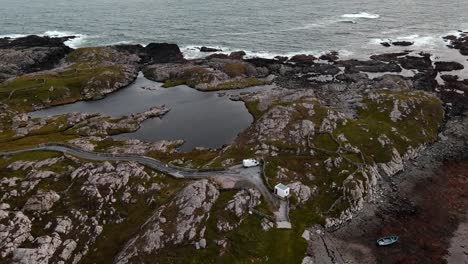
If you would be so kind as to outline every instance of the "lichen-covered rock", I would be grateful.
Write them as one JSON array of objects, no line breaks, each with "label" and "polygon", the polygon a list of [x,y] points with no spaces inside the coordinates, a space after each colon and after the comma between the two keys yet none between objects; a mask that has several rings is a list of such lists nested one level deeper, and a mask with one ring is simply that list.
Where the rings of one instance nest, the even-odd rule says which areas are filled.
[{"label": "lichen-covered rock", "polygon": [[55,202],[56,202],[60,199],[60,195],[53,191],[48,191],[46,192],[38,192],[38,193],[27,200],[23,208],[23,210],[28,211],[46,211],[50,210],[53,206]]},{"label": "lichen-covered rock", "polygon": [[233,199],[232,199],[228,202],[226,206],[226,210],[232,211],[236,216],[240,218],[241,217],[246,213],[249,208],[253,208],[257,206],[260,202],[261,193],[254,189],[247,189],[249,190],[244,190],[240,191],[234,195]]},{"label": "lichen-covered rock", "polygon": [[25,215],[21,211],[16,212],[12,212],[8,211],[0,210],[0,257],[4,258],[15,251],[23,242],[27,240],[30,235],[32,224],[31,220]]},{"label": "lichen-covered rock", "polygon": [[184,84],[199,90],[220,90],[238,88],[242,88],[269,83],[270,81],[264,78],[268,76],[268,71],[263,68],[257,68],[246,62],[227,59],[214,59],[201,64],[188,63],[184,64],[176,64],[172,63],[166,64],[156,64],[145,67],[144,73],[147,78],[157,81],[165,82],[164,87],[170,87]]},{"label": "lichen-covered rock", "polygon": [[[60,67],[51,70],[38,73],[28,74],[17,77],[0,84],[0,88],[7,94],[2,96],[1,100],[11,108],[20,111],[41,109],[50,106],[84,100],[100,98],[123,87],[128,86],[137,77],[139,69],[138,65],[140,58],[137,56],[124,51],[119,51],[110,47],[98,47],[96,48],[84,48],[78,49],[68,54],[65,60],[65,64]],[[18,87],[34,87],[35,92],[45,96],[33,96],[27,92],[15,92]]]},{"label": "lichen-covered rock", "polygon": [[207,180],[200,180],[189,185],[176,195],[172,201],[160,207],[146,223],[141,228],[137,235],[128,242],[117,256],[115,260],[116,263],[130,263],[139,262],[146,256],[155,255],[159,250],[171,245],[177,245],[197,241],[203,238],[202,226],[208,217],[208,213],[219,195],[219,192],[214,185]]},{"label": "lichen-covered rock", "polygon": [[299,204],[303,204],[309,200],[316,190],[316,188],[312,188],[306,185],[305,185],[298,181],[287,185],[290,189],[292,194],[294,194]]},{"label": "lichen-covered rock", "polygon": [[50,236],[42,236],[37,238],[32,242],[38,246],[34,248],[18,248],[15,250],[12,258],[15,263],[28,264],[35,264],[48,263],[53,256],[55,252],[62,242],[58,234],[55,233]]},{"label": "lichen-covered rock", "polygon": [[162,140],[155,142],[150,143],[141,141],[136,139],[132,139],[125,141],[123,146],[114,146],[109,149],[109,152],[114,153],[143,154],[147,153],[151,151],[159,152],[164,153],[172,153],[176,152],[177,148],[183,144],[185,140]]}]

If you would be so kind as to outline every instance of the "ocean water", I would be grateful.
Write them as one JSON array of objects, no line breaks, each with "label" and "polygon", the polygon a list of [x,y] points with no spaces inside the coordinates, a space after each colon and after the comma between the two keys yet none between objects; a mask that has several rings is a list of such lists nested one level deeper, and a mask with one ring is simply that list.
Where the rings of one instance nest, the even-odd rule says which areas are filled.
[{"label": "ocean water", "polygon": [[451,32],[468,29],[468,6],[466,0],[397,0],[389,1],[367,0],[291,0],[287,1],[273,0],[229,0],[206,0],[202,1],[188,0],[92,0],[0,0],[0,36],[17,36],[29,34],[52,35],[75,35],[79,38],[66,43],[73,47],[105,45],[120,43],[132,43],[169,42],[179,44],[188,58],[202,56],[194,47],[203,45],[219,47],[227,51],[243,49],[251,56],[272,57],[276,55],[288,55],[298,53],[318,54],[330,50],[339,50],[343,56],[359,57],[384,50],[380,45],[381,40],[392,39],[415,41],[414,49],[437,52],[444,48],[444,43],[440,37]]}]

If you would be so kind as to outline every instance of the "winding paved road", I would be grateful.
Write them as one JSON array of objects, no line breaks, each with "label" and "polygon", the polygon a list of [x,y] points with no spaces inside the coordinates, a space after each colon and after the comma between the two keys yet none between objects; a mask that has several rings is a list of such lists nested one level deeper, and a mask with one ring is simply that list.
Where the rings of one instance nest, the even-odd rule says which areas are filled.
[{"label": "winding paved road", "polygon": [[279,203],[278,199],[274,196],[272,194],[265,185],[261,177],[261,167],[244,168],[240,165],[235,166],[228,169],[220,171],[203,171],[173,166],[164,163],[158,160],[145,156],[130,154],[117,154],[93,152],[86,151],[64,144],[44,144],[33,148],[0,153],[0,156],[5,156],[34,151],[51,151],[65,153],[84,159],[96,161],[133,161],[176,178],[185,179],[183,178],[192,179],[214,177],[228,177],[243,180],[255,186],[261,193],[267,202],[276,207]]}]

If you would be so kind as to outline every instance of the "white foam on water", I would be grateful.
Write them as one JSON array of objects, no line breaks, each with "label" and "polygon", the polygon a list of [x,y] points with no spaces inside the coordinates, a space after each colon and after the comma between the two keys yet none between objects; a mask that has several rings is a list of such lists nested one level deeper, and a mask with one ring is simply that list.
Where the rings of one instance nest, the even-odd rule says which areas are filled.
[{"label": "white foam on water", "polygon": [[376,45],[380,45],[382,42],[409,41],[414,43],[413,46],[416,47],[432,47],[437,46],[440,41],[440,37],[439,36],[431,35],[426,35],[412,34],[414,35],[400,36],[385,38],[374,38],[370,40],[370,44]]},{"label": "white foam on water", "polygon": [[[302,50],[293,52],[281,53],[277,53],[265,51],[255,51],[243,50],[246,54],[245,58],[252,58],[257,57],[269,59],[273,59],[277,56],[291,57],[298,54],[303,54],[312,55],[318,57],[329,52],[329,51],[306,50]],[[215,53],[228,55],[232,52],[242,50],[229,47],[217,46],[208,46],[212,48],[220,49],[223,51],[215,52],[200,52],[199,48],[203,45],[190,45],[180,48],[186,59],[196,59],[203,58],[211,54]],[[353,52],[346,50],[338,50],[340,59],[341,58],[349,57],[353,55]]]},{"label": "white foam on water", "polygon": [[24,37],[28,35],[20,34],[7,34],[5,35],[0,35],[0,38],[13,38],[11,39],[17,38]]},{"label": "white foam on water", "polygon": [[64,44],[72,48],[78,48],[84,46],[84,42],[85,43],[88,36],[83,34],[77,34],[73,32],[65,31],[59,31],[53,30],[51,31],[47,31],[42,34],[44,36],[54,37],[58,37],[75,36],[75,38],[67,41]]},{"label": "white foam on water", "polygon": [[371,19],[375,19],[380,18],[380,15],[376,14],[373,14],[365,12],[360,12],[362,13],[345,14],[340,17],[347,18],[358,18]]}]

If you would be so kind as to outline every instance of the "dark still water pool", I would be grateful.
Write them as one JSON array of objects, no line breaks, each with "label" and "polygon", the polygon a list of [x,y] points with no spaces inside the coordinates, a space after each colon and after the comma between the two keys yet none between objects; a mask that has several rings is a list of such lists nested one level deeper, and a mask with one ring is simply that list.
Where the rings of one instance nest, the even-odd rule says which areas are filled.
[{"label": "dark still water pool", "polygon": [[[133,84],[114,93],[99,101],[84,101],[34,112],[29,115],[33,117],[43,117],[74,112],[89,113],[99,113],[110,116],[117,117],[147,110],[153,106],[165,105],[171,109],[169,113],[160,119],[156,118],[145,121],[142,125],[141,129],[135,132],[116,136],[117,139],[139,139],[145,141],[155,141],[165,139],[182,139],[187,142],[181,147],[182,152],[198,147],[217,148],[232,141],[236,135],[245,129],[253,122],[253,118],[247,110],[243,102],[229,100],[228,94],[235,94],[242,91],[231,91],[222,97],[218,92],[201,92],[186,86],[180,86],[167,89],[161,87],[161,84],[149,80],[140,75]],[[244,92],[262,88],[262,87],[241,90]]]}]

